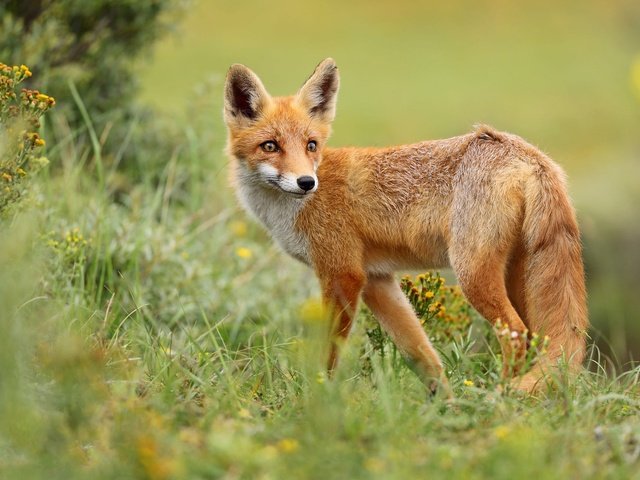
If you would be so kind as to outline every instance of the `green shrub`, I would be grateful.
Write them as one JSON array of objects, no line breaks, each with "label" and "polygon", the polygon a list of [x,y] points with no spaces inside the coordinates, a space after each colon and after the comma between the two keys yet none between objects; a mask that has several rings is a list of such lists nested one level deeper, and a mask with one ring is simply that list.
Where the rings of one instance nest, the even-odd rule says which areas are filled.
[{"label": "green shrub", "polygon": [[140,57],[149,52],[149,47],[171,26],[172,16],[181,2],[174,0],[48,0],[26,2],[19,0],[10,0],[0,5],[0,57],[15,63],[21,61],[29,64],[40,73],[48,90],[62,101],[71,99],[67,82],[72,81],[77,87],[87,108],[92,114],[99,115],[125,107],[131,102],[137,86],[136,80],[140,67]]},{"label": "green shrub", "polygon": [[[161,124],[150,111],[136,102],[135,95],[139,87],[137,79],[153,43],[163,34],[168,31],[185,4],[185,0],[43,0],[30,2],[12,0],[0,3],[0,58],[9,63],[27,62],[39,76],[41,87],[58,99],[59,105],[50,125],[55,143],[73,141],[74,148],[92,153],[85,165],[96,168],[99,178],[102,168],[125,169],[133,182],[139,181],[143,173],[149,173],[150,163],[155,162],[153,172],[157,177],[180,140],[177,127]],[[132,124],[142,124],[142,128],[132,128]],[[56,150],[51,152],[53,159],[59,154]]]}]

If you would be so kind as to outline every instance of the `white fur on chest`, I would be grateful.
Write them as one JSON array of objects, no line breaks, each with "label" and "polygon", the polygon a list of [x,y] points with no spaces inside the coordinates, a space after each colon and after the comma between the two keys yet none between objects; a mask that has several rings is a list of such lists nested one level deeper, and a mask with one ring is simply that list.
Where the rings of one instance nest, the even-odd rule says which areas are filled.
[{"label": "white fur on chest", "polygon": [[308,243],[302,233],[296,230],[295,223],[298,215],[305,202],[305,198],[298,198],[253,182],[245,182],[239,181],[237,187],[237,191],[239,199],[244,208],[256,217],[266,228],[277,243],[286,253],[303,262],[309,264]]}]

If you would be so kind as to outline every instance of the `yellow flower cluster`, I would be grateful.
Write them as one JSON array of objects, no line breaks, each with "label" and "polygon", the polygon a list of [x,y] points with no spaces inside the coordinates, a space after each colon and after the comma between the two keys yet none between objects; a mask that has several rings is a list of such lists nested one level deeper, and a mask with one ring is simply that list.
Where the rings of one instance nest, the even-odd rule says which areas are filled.
[{"label": "yellow flower cluster", "polygon": [[32,72],[30,70],[26,65],[22,64],[19,68],[18,66],[13,66],[13,71],[16,76],[19,75],[25,78],[28,78],[32,76]]},{"label": "yellow flower cluster", "polygon": [[12,67],[0,62],[0,102],[5,103],[17,97],[14,90],[16,85],[23,81],[23,80],[32,76],[32,74],[28,67],[24,65]]},{"label": "yellow flower cluster", "polygon": [[436,273],[419,274],[414,280],[408,276],[401,278],[401,287],[412,305],[422,324],[429,327],[430,336],[441,337],[448,339],[453,335],[466,330],[471,322],[470,309],[459,288],[445,286],[445,279]]},{"label": "yellow flower cluster", "polygon": [[24,143],[21,148],[25,148],[25,145],[29,146],[40,147],[45,146],[46,144],[45,140],[39,136],[39,134],[35,132],[24,132],[23,136],[24,140]]},{"label": "yellow flower cluster", "polygon": [[52,232],[49,236],[47,243],[50,247],[66,255],[74,256],[83,251],[83,249],[89,245],[90,241],[85,238],[80,231],[80,229],[76,227],[63,233],[60,237]]},{"label": "yellow flower cluster", "polygon": [[54,98],[38,91],[39,90],[22,89],[20,94],[21,98],[21,103],[23,107],[30,107],[39,110],[44,113],[45,111],[54,106],[56,102]]},{"label": "yellow flower cluster", "polygon": [[26,65],[14,66],[10,66],[0,62],[0,74],[6,77],[12,76],[19,81],[25,78],[28,78],[32,76],[32,72],[30,70]]},{"label": "yellow flower cluster", "polygon": [[41,168],[48,164],[48,159],[36,153],[36,149],[45,146],[47,142],[36,132],[40,125],[40,117],[57,103],[54,98],[39,91],[24,88],[18,93],[17,88],[19,83],[33,75],[26,65],[12,66],[0,63],[0,141],[3,145],[3,149],[0,155],[0,181],[3,185],[0,191],[0,215],[5,214],[12,205],[16,205],[18,201],[27,191],[25,187],[26,181]]}]

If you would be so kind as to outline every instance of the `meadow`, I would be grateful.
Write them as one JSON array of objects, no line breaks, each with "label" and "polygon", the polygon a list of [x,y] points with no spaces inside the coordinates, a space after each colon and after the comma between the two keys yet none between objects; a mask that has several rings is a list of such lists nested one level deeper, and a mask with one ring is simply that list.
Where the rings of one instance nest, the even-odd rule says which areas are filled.
[{"label": "meadow", "polygon": [[[408,2],[325,2],[318,6],[286,0],[274,6],[261,1],[202,2],[191,5],[149,56],[132,60],[140,88],[136,100],[150,110],[105,121],[107,114],[94,111],[88,93],[68,82],[41,121],[42,152],[50,163],[29,178],[28,193],[0,222],[0,479],[410,478],[640,478],[640,368],[632,361],[640,356],[638,225],[640,128],[640,39],[636,27],[640,12],[634,2],[531,2],[521,6],[506,2],[434,4]],[[243,62],[255,70],[273,94],[293,93],[323,57],[335,57],[341,70],[342,84],[332,144],[382,145],[457,135],[481,121],[519,133],[548,153],[565,167],[583,230],[592,326],[586,370],[577,378],[553,377],[550,390],[529,397],[503,387],[494,334],[461,297],[449,272],[443,286],[433,276],[426,290],[447,307],[445,316],[425,306],[425,326],[442,354],[456,398],[426,400],[423,388],[363,307],[334,379],[323,373],[326,325],[316,282],[308,269],[281,253],[259,227],[241,211],[228,184],[221,109],[223,77],[230,63]],[[47,84],[36,63],[21,59],[33,69],[30,88]]]}]

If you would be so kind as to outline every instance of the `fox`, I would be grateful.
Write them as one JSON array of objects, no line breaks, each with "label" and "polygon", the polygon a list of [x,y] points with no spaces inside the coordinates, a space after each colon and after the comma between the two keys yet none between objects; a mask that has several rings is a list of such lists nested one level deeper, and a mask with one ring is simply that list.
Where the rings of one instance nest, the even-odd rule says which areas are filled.
[{"label": "fox", "polygon": [[[568,195],[564,170],[548,156],[518,136],[480,124],[470,133],[455,137],[387,147],[327,147],[336,111],[340,80],[336,62],[329,57],[321,62],[295,95],[280,97],[270,95],[257,75],[243,64],[232,64],[225,78],[223,115],[228,132],[226,152],[230,159],[231,181],[241,205],[266,228],[277,244],[289,255],[314,269],[324,302],[331,312],[331,330],[327,348],[329,373],[337,367],[340,350],[348,336],[361,298],[431,394],[453,395],[442,361],[393,274],[399,270],[452,268],[466,300],[492,325],[498,334],[502,355],[502,378],[524,391],[535,392],[545,377],[562,364],[578,373],[585,355],[588,324],[582,248],[576,215]],[[548,336],[547,352],[525,373],[525,360],[531,331]]]}]

